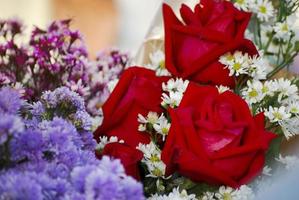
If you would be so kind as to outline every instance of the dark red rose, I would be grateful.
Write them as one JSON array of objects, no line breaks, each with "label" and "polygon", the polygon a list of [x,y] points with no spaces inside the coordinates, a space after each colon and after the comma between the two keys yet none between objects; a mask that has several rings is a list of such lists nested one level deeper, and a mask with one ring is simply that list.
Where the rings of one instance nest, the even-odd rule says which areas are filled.
[{"label": "dark red rose", "polygon": [[107,155],[111,157],[120,159],[125,169],[127,175],[129,175],[137,179],[138,180],[140,180],[140,176],[138,168],[138,163],[143,157],[143,156],[142,152],[141,152],[135,148],[133,148],[124,144],[118,143],[110,143],[106,145],[105,146],[103,150],[102,155]]},{"label": "dark red rose", "polygon": [[[99,136],[107,136],[108,138],[112,136],[117,136],[119,140],[123,140],[125,145],[135,150],[139,143],[146,144],[150,142],[150,136],[146,133],[138,131],[138,120],[137,122],[138,114],[145,115],[150,111],[161,113],[162,109],[160,105],[162,92],[162,83],[169,79],[165,77],[157,77],[154,71],[143,68],[135,67],[131,67],[124,72],[114,90],[106,102],[103,106],[104,119],[102,125],[95,131],[94,135],[95,139],[99,141]],[[123,158],[122,152],[113,152],[113,156],[121,159],[126,168],[127,163]],[[109,155],[111,151],[105,151]],[[138,161],[142,159],[138,157]],[[132,150],[126,150],[127,152]]]},{"label": "dark red rose", "polygon": [[237,50],[253,55],[258,54],[257,50],[252,42],[244,38],[244,33],[249,22],[251,14],[246,12],[240,11],[235,8],[231,2],[220,0],[202,0],[196,6],[193,12],[190,8],[183,4],[180,10],[181,16],[184,22],[179,21],[170,7],[164,3],[163,10],[165,33],[165,57],[166,68],[174,75],[205,84],[224,85],[234,87],[235,83],[234,78],[229,76],[229,70],[224,68],[224,66],[218,61],[220,56],[224,55],[225,53]]},{"label": "dark red rose", "polygon": [[162,159],[167,166],[167,173],[170,174],[177,170],[182,175],[188,177],[194,181],[198,182],[203,181],[213,184],[222,184],[236,187],[247,183],[260,173],[263,167],[265,159],[265,152],[267,151],[270,141],[276,136],[272,133],[265,131],[264,126],[264,117],[263,113],[257,115],[253,117],[245,101],[235,94],[229,91],[219,94],[217,89],[212,86],[199,86],[193,83],[190,83],[178,108],[170,110],[170,114],[172,121],[171,127],[162,154]]}]

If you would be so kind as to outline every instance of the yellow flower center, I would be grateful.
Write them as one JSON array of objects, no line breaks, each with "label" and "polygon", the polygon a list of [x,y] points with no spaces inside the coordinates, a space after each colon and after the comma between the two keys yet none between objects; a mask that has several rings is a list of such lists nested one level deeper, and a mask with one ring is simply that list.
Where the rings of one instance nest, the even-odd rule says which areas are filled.
[{"label": "yellow flower center", "polygon": [[236,3],[241,5],[244,4],[244,0],[237,0]]},{"label": "yellow flower center", "polygon": [[287,32],[288,32],[289,29],[287,24],[283,24],[281,28],[282,31]]},{"label": "yellow flower center", "polygon": [[249,92],[249,97],[253,97],[251,98],[258,96],[258,92],[255,90],[253,90]]},{"label": "yellow flower center", "polygon": [[234,63],[233,68],[236,72],[237,71],[241,69],[241,64],[239,63]]},{"label": "yellow flower center", "polygon": [[226,58],[228,61],[232,61],[234,58],[235,57],[231,54],[228,54],[226,57]]},{"label": "yellow flower center", "polygon": [[276,112],[273,113],[275,119],[282,120],[282,115],[280,113]]},{"label": "yellow flower center", "polygon": [[159,162],[160,161],[159,157],[155,154],[156,155],[152,155],[150,159],[152,162]]},{"label": "yellow flower center", "polygon": [[263,85],[262,92],[263,93],[267,93],[269,91],[268,87],[264,86]]},{"label": "yellow flower center", "polygon": [[163,173],[160,169],[156,168],[152,171],[152,174],[158,177],[164,176],[163,175]]},{"label": "yellow flower center", "polygon": [[266,14],[267,12],[267,8],[266,7],[262,5],[262,6],[259,7],[259,11],[263,14]]},{"label": "yellow flower center", "polygon": [[292,107],[294,108],[291,108],[290,112],[291,110],[291,113],[298,113],[299,112],[298,108]]},{"label": "yellow flower center", "polygon": [[169,128],[163,127],[162,129],[162,133],[165,135],[167,135],[169,130],[167,129]]},{"label": "yellow flower center", "polygon": [[160,60],[159,67],[159,68],[164,69],[165,69],[165,61],[163,59],[161,62]]},{"label": "yellow flower center", "polygon": [[232,200],[232,197],[230,193],[224,193],[223,196],[223,200]]}]

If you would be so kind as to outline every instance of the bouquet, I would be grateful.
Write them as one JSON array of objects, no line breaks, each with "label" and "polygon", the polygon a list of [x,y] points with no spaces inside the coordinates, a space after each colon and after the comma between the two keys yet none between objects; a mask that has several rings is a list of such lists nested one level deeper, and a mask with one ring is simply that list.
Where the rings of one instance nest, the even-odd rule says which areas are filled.
[{"label": "bouquet", "polygon": [[103,106],[104,119],[102,124],[94,133],[98,143],[96,151],[98,157],[109,156],[120,159],[125,168],[127,174],[142,182],[145,195],[150,199],[255,199],[255,194],[283,164],[289,169],[298,164],[298,158],[290,156],[282,157],[280,145],[299,133],[299,103],[298,88],[299,80],[287,71],[297,55],[299,40],[295,24],[298,1],[288,1],[248,0],[231,2],[227,1],[201,0],[193,9],[184,4],[181,5],[179,19],[168,4],[163,4],[164,34],[164,50],[158,47],[147,55],[149,64],[132,67],[124,71],[111,95]]},{"label": "bouquet", "polygon": [[299,52],[299,42],[296,18],[299,1],[244,0],[229,1],[219,0],[201,0],[193,7],[182,4],[178,16],[168,4],[163,4],[164,37],[151,39],[152,45],[145,52],[142,66],[131,66],[134,61],[127,53],[114,48],[100,51],[95,60],[89,59],[81,33],[70,29],[71,20],[54,21],[46,29],[34,28],[29,39],[23,40],[23,25],[16,19],[0,20],[0,199],[70,199],[105,200],[109,199],[164,200],[172,199],[195,200],[249,200],[258,198],[260,192],[273,183],[273,177],[285,171],[292,171],[299,163],[297,156],[285,155],[281,146],[294,139],[299,133],[299,80],[291,66]]}]

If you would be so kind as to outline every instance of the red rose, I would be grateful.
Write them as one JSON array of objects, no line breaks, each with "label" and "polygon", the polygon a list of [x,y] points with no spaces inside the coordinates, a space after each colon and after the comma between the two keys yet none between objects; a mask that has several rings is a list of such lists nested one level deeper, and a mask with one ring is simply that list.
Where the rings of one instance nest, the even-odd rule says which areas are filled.
[{"label": "red rose", "polygon": [[263,168],[266,152],[270,142],[276,135],[264,130],[264,116],[262,113],[253,117],[245,101],[235,94],[229,91],[219,94],[217,88],[210,86],[200,86],[190,83],[178,108],[169,111],[172,122],[168,137],[162,153],[162,159],[167,166],[167,173],[170,174],[176,171],[196,182],[203,181],[213,184],[222,184],[236,187],[247,183],[257,175]]},{"label": "red rose", "polygon": [[[112,136],[117,136],[119,140],[123,140],[125,145],[135,150],[139,143],[146,144],[150,142],[150,136],[143,132],[138,132],[138,126],[139,124],[137,120],[138,114],[145,115],[150,111],[161,113],[162,109],[160,105],[161,101],[162,87],[162,82],[166,82],[168,78],[164,77],[157,77],[154,71],[143,68],[135,67],[131,67],[124,72],[114,90],[106,102],[103,106],[104,119],[102,125],[95,131],[94,135],[95,139],[99,141],[99,136],[107,136],[108,138]],[[120,158],[125,167],[127,166],[126,160],[123,160],[122,152],[117,153],[113,152],[114,157]],[[140,161],[142,159],[138,157]]]},{"label": "red rose", "polygon": [[184,22],[179,21],[170,7],[164,3],[163,10],[165,33],[165,57],[166,68],[174,75],[205,84],[222,85],[233,87],[235,83],[234,78],[229,76],[229,70],[224,68],[225,66],[218,61],[220,56],[228,52],[232,52],[238,50],[254,55],[258,53],[252,42],[244,38],[244,33],[250,19],[251,14],[246,12],[240,11],[235,8],[231,2],[219,0],[202,0],[196,5],[194,13],[190,8],[183,4],[180,10],[181,16]]}]

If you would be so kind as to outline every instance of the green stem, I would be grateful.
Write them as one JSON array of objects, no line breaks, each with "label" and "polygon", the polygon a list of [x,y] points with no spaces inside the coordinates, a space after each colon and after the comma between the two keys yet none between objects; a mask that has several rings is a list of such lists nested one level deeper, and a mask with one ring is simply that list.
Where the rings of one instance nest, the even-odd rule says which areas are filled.
[{"label": "green stem", "polygon": [[288,59],[284,62],[279,65],[267,75],[267,79],[270,79],[271,78],[281,70],[285,67],[289,65],[296,56],[298,54],[296,53],[292,56],[290,56],[292,57]]}]

